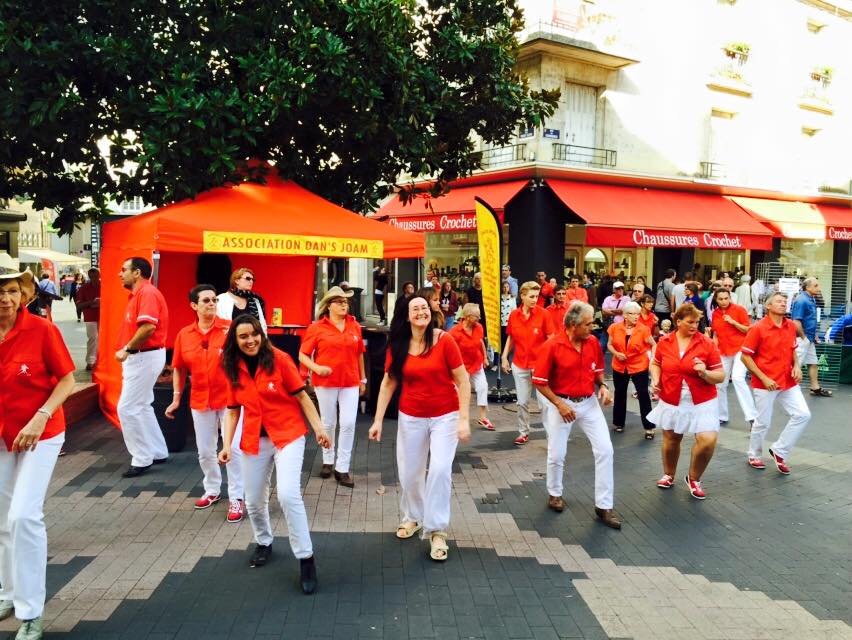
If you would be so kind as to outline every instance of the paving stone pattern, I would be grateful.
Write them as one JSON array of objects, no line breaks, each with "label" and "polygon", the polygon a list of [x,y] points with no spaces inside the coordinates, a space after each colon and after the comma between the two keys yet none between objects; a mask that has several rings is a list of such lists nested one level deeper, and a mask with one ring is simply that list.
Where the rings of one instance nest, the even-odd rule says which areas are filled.
[{"label": "paving stone pattern", "polygon": [[[398,524],[394,421],[388,421],[381,444],[366,441],[367,418],[360,419],[353,463],[354,491],[317,477],[322,460],[313,441],[307,447],[303,480],[320,581],[319,591],[309,598],[300,594],[281,509],[273,502],[275,538],[272,561],[263,569],[249,569],[250,524],[225,524],[226,501],[202,512],[192,509],[193,498],[203,493],[193,444],[147,475],[130,481],[120,477],[128,462],[119,434],[101,418],[74,427],[68,436],[68,455],[59,461],[45,508],[49,540],[47,630],[56,638],[703,638],[852,638],[852,513],[849,386],[840,388],[834,399],[808,399],[815,417],[791,460],[794,474],[785,478],[771,468],[760,473],[745,466],[746,431],[731,391],[732,421],[721,433],[719,447],[704,480],[709,499],[699,503],[688,495],[681,476],[675,488],[664,493],[653,486],[660,473],[660,439],[644,441],[637,414],[629,414],[626,433],[615,434],[616,508],[625,522],[619,533],[593,521],[593,461],[588,443],[580,433],[571,438],[566,466],[566,511],[559,515],[547,510],[544,481],[546,438],[539,425],[526,447],[513,447],[515,416],[512,406],[491,407],[497,432],[476,431],[471,443],[460,447],[456,461],[449,561],[441,564],[429,561],[425,540],[398,541],[392,534]],[[14,637],[15,621],[0,622],[0,638]],[[685,438],[681,474],[685,473],[690,443]]]}]

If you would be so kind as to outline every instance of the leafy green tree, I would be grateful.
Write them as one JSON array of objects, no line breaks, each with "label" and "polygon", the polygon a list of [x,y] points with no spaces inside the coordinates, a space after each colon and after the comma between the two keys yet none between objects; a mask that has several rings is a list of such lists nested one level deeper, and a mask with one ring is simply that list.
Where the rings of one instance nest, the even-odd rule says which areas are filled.
[{"label": "leafy green tree", "polygon": [[[478,156],[472,153],[471,131],[492,143],[506,143],[520,122],[538,123],[553,113],[559,91],[534,93],[514,71],[522,15],[514,0],[85,0],[41,3],[0,0],[0,198],[28,193],[37,208],[54,208],[59,212],[58,227],[69,233],[76,221],[106,213],[108,201],[140,197],[155,206],[177,201],[227,182],[263,179],[263,160],[274,163],[278,173],[350,209],[366,211],[389,193],[400,175],[435,175],[437,189],[477,168]],[[134,174],[110,172],[97,146],[104,137],[110,141],[109,162],[113,168],[137,164]]]}]

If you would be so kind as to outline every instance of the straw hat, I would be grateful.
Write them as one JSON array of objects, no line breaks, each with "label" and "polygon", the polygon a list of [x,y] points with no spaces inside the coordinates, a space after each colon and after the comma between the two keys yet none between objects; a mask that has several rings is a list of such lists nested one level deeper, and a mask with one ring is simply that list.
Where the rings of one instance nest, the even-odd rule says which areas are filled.
[{"label": "straw hat", "polygon": [[337,298],[351,298],[354,294],[353,290],[344,291],[340,286],[332,286],[326,293],[319,302],[318,307],[318,316],[321,316],[325,314],[331,301]]},{"label": "straw hat", "polygon": [[34,294],[34,277],[31,271],[28,269],[21,271],[19,266],[13,258],[5,251],[0,254],[0,279],[4,279],[21,278],[26,300],[31,299]]}]

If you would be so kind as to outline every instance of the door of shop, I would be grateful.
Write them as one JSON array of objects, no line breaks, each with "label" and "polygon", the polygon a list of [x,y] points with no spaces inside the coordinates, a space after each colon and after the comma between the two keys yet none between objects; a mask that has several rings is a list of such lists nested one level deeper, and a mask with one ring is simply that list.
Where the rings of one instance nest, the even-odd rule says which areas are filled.
[{"label": "door of shop", "polygon": [[653,270],[653,281],[648,285],[653,287],[665,277],[665,273],[667,269],[672,268],[676,270],[679,276],[692,268],[694,251],[689,249],[673,248],[662,248],[654,247]]}]

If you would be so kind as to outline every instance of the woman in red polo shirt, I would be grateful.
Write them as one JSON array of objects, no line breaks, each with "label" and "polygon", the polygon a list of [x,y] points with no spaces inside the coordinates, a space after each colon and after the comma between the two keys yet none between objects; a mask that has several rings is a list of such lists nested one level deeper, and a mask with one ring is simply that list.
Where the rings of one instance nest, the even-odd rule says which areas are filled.
[{"label": "woman in red polo shirt", "polygon": [[401,384],[396,449],[400,488],[400,509],[403,517],[395,535],[407,540],[423,529],[423,537],[429,536],[431,545],[430,556],[435,561],[447,560],[446,530],[449,526],[452,485],[452,466],[458,442],[470,438],[469,414],[470,384],[459,349],[455,341],[444,331],[434,328],[429,304],[423,297],[412,297],[392,320],[385,372],[380,389],[374,421],[369,431],[369,438],[380,442],[384,415],[393,394]]},{"label": "woman in red polo shirt", "polygon": [[462,309],[462,322],[453,326],[449,333],[455,339],[461,353],[465,368],[469,375],[471,387],[475,389],[479,414],[478,424],[487,430],[494,431],[495,427],[487,417],[488,407],[488,386],[484,368],[487,356],[484,338],[484,331],[480,321],[480,312],[478,304],[472,303],[466,303]]},{"label": "woman in red polo shirt", "polygon": [[637,321],[641,324],[645,325],[651,332],[652,337],[656,339],[659,333],[658,318],[653,312],[655,301],[653,296],[646,294],[641,297],[639,302],[640,308],[640,314]]},{"label": "woman in red polo shirt", "polygon": [[662,457],[664,474],[657,483],[658,488],[667,489],[673,486],[680,450],[681,441],[685,433],[692,433],[695,437],[689,470],[685,480],[691,495],[698,499],[705,499],[701,478],[714,452],[719,428],[716,385],[724,379],[724,371],[719,351],[711,340],[697,330],[703,313],[690,303],[684,303],[672,316],[677,329],[659,340],[650,369],[652,389],[660,395],[660,401],[648,416],[648,420],[664,430]]},{"label": "woman in red polo shirt", "polygon": [[65,421],[61,406],[74,387],[74,365],[57,327],[46,320],[28,313],[25,306],[34,296],[33,278],[29,271],[22,272],[9,260],[0,263],[0,413],[0,434],[4,443],[0,446],[0,581],[3,591],[0,601],[0,620],[14,615],[23,622],[18,637],[41,638],[45,591],[47,556],[47,539],[43,511],[45,497],[55,464],[65,438]]},{"label": "woman in red polo shirt", "polygon": [[[336,286],[330,288],[318,305],[319,319],[308,328],[300,348],[299,361],[313,373],[312,380],[319,405],[320,416],[329,434],[331,442],[329,447],[323,450],[323,463],[319,477],[328,478],[333,472],[338,484],[350,488],[354,487],[354,481],[350,474],[351,454],[354,440],[359,396],[365,391],[366,379],[364,355],[365,350],[360,324],[349,312],[349,298],[355,293]],[[335,426],[339,419],[340,431],[336,463],[334,442]]]},{"label": "woman in red polo shirt", "polygon": [[[519,436],[513,441],[518,446],[528,443],[530,430],[528,402],[533,389],[531,377],[540,349],[546,340],[557,331],[552,325],[552,316],[538,303],[541,287],[537,282],[529,281],[522,284],[519,294],[523,305],[510,314],[507,329],[507,336],[502,355],[502,368],[505,373],[511,372],[514,379],[518,410],[518,422]],[[538,395],[539,406],[543,408],[547,406],[542,396]],[[510,365],[508,355],[514,351],[514,356]]]},{"label": "woman in red polo shirt", "polygon": [[315,590],[317,580],[307,516],[301,493],[300,479],[306,441],[305,417],[315,432],[317,442],[324,448],[330,446],[330,440],[313,403],[304,389],[304,382],[290,357],[271,345],[258,319],[245,313],[234,320],[228,333],[223,352],[223,367],[229,382],[228,405],[219,460],[227,465],[232,456],[232,443],[241,408],[243,413],[243,427],[240,446],[243,456],[243,473],[246,507],[254,533],[256,544],[250,562],[250,567],[262,567],[269,559],[273,539],[268,504],[271,474],[274,465],[277,481],[277,495],[288,524],[290,547],[300,562],[302,591],[308,595]]},{"label": "woman in red polo shirt", "polygon": [[612,355],[613,378],[615,390],[614,397],[613,422],[616,432],[624,432],[628,384],[632,378],[639,402],[641,419],[645,432],[645,439],[653,439],[655,430],[654,424],[648,421],[647,417],[652,408],[648,388],[649,383],[648,372],[650,360],[649,355],[654,347],[655,343],[647,326],[638,322],[641,307],[634,301],[630,301],[623,307],[623,322],[613,324],[608,328],[609,340],[606,347]]},{"label": "woman in red polo shirt", "polygon": [[719,419],[722,424],[727,423],[729,418],[727,391],[728,383],[732,381],[737,398],[747,422],[754,420],[757,415],[755,404],[746,376],[747,370],[741,359],[740,349],[751,324],[747,309],[732,302],[730,292],[723,287],[715,291],[712,298],[713,315],[711,324],[714,341],[717,345],[721,355],[725,373],[725,378],[718,388]]}]

